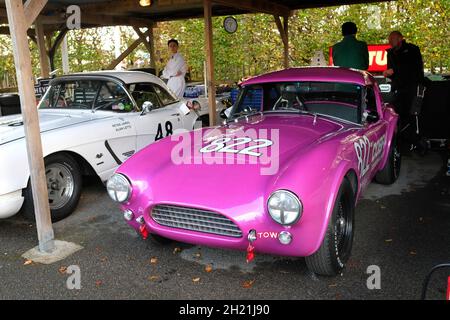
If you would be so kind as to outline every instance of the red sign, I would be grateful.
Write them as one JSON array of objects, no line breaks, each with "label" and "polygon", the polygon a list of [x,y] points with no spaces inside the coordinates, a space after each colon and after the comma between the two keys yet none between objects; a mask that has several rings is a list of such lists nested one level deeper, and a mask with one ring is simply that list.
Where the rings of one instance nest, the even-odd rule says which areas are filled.
[{"label": "red sign", "polygon": [[[380,44],[376,45],[368,45],[369,57],[369,65],[368,72],[381,72],[387,69],[387,54],[386,50],[390,48],[390,45],[386,44]],[[329,64],[333,66],[332,53],[332,47],[330,47],[329,52]]]}]

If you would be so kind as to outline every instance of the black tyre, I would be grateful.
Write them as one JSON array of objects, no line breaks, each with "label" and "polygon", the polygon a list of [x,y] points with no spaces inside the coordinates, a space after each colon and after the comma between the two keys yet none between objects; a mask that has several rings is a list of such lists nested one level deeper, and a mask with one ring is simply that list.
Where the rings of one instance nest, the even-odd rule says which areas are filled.
[{"label": "black tyre", "polygon": [[375,182],[382,184],[389,185],[395,182],[398,178],[400,173],[401,165],[401,155],[396,136],[394,136],[391,144],[387,161],[383,169],[378,172],[375,177]]},{"label": "black tyre", "polygon": [[[80,198],[82,185],[82,177],[80,168],[77,162],[69,155],[61,153],[49,156],[45,160],[45,168],[52,222],[55,222],[64,219],[72,213],[76,207]],[[33,220],[35,219],[32,191],[29,180],[27,188],[23,190],[24,196],[24,202],[22,210],[26,218]]]},{"label": "black tyre", "polygon": [[149,234],[151,241],[152,241],[160,245],[167,245],[174,242],[173,241],[173,240],[160,236],[156,234],[151,233]]},{"label": "black tyre", "polygon": [[339,190],[323,241],[319,249],[313,255],[306,257],[306,263],[309,270],[318,275],[327,276],[334,276],[340,273],[343,269],[351,254],[354,231],[354,209],[355,203],[353,190],[348,179],[344,179]]}]

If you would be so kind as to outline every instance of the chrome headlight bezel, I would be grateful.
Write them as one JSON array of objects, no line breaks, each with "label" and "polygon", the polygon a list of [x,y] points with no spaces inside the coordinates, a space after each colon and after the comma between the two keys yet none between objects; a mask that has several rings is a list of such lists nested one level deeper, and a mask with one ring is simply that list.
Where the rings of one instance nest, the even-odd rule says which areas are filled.
[{"label": "chrome headlight bezel", "polygon": [[[267,209],[269,214],[274,221],[281,225],[285,226],[289,226],[293,225],[297,223],[301,217],[303,212],[303,205],[298,196],[294,193],[288,190],[281,189],[273,192],[269,197],[267,201]],[[294,218],[286,219],[286,215],[281,216],[281,211],[279,216],[273,212],[274,208],[271,208],[271,199],[276,197],[280,197],[282,195],[290,199],[297,205],[298,209],[296,213]]]},{"label": "chrome headlight bezel", "polygon": [[[114,173],[108,180],[106,186],[108,194],[113,201],[120,203],[125,203],[130,199],[132,191],[132,187],[130,182],[128,178],[124,175],[119,173]],[[120,197],[118,192],[121,192]]]}]

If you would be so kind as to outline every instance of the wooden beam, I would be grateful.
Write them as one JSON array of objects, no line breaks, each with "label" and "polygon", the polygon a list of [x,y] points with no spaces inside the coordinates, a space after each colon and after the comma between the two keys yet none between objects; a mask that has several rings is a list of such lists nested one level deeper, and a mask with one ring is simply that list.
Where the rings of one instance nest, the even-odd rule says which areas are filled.
[{"label": "wooden beam", "polygon": [[216,126],[216,95],[214,73],[214,65],[213,44],[213,40],[212,9],[212,5],[211,0],[203,0],[204,12],[204,25],[205,45],[206,67],[206,80],[208,96],[209,116],[209,122],[210,126]]},{"label": "wooden beam", "polygon": [[275,15],[280,16],[291,16],[291,10],[287,7],[279,4],[275,1],[261,0],[256,1],[254,0],[212,0],[215,4],[219,4],[225,6],[243,10],[247,10],[251,12],[257,12]]},{"label": "wooden beam", "polygon": [[[121,55],[112,61],[109,65],[107,69],[110,70],[114,69],[118,64],[130,54],[143,42],[142,39],[143,38],[139,38],[133,42]],[[147,36],[149,31],[147,30],[144,34],[144,40],[146,36]]]},{"label": "wooden beam", "polygon": [[36,99],[34,93],[34,81],[32,72],[31,55],[27,37],[28,24],[23,7],[22,0],[5,0],[12,42],[16,73],[21,105],[29,167],[30,171],[33,200],[35,210],[36,224],[39,242],[39,249],[43,252],[51,252],[54,248],[54,234],[51,219],[48,197],[41,139],[38,112],[36,105]]},{"label": "wooden beam", "polygon": [[[132,28],[134,29],[138,36],[144,44],[148,51],[150,55],[150,58],[151,68],[155,68],[156,64],[155,63],[155,51],[153,35],[153,25],[150,25],[147,30],[146,34],[145,34],[137,27]],[[147,41],[147,37],[149,38]]]},{"label": "wooden beam", "polygon": [[[54,60],[56,52],[64,38],[68,31],[69,30],[65,27],[61,29],[61,30],[58,34],[54,42],[51,46],[49,50],[49,55],[51,72],[55,70],[55,68]],[[48,37],[47,40],[51,41],[51,37]]]},{"label": "wooden beam", "polygon": [[[35,35],[35,30],[33,29],[28,29],[27,32],[28,37],[34,42],[37,43],[37,41]],[[6,35],[10,35],[9,27],[7,26],[1,26],[0,29],[0,34]]]},{"label": "wooden beam", "polygon": [[40,65],[41,77],[45,78],[49,78],[50,72],[49,57],[46,49],[45,42],[45,38],[44,33],[43,26],[38,20],[35,24],[35,28],[37,43],[39,54]]},{"label": "wooden beam", "polygon": [[23,6],[24,9],[25,21],[27,23],[27,27],[30,27],[34,22],[42,10],[45,6],[47,2],[47,0],[27,0]]},{"label": "wooden beam", "polygon": [[289,45],[288,26],[288,20],[289,18],[287,16],[283,18],[283,24],[279,16],[274,16],[275,22],[283,42],[283,55],[284,59],[283,64],[285,69],[289,67]]},{"label": "wooden beam", "polygon": [[97,24],[107,26],[116,26],[120,25],[129,26],[143,27],[147,27],[153,22],[149,19],[146,19],[130,17],[118,16],[111,16],[102,14],[98,14],[82,13],[81,16],[81,24]]}]

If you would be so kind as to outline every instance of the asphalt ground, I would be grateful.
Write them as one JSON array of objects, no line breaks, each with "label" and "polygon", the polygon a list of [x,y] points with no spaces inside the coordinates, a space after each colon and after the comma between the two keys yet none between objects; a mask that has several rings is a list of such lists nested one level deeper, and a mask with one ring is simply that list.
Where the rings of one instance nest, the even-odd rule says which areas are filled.
[{"label": "asphalt ground", "polygon": [[[419,299],[423,280],[430,268],[437,263],[450,262],[450,177],[445,176],[443,156],[432,152],[422,158],[415,154],[404,157],[400,179],[393,186],[383,186],[372,183],[357,206],[355,235],[352,256],[343,274],[334,278],[318,277],[308,272],[303,258],[288,258],[257,254],[254,262],[246,264],[245,253],[176,243],[163,246],[140,238],[124,221],[116,206],[106,195],[103,185],[95,180],[86,182],[78,208],[69,218],[54,224],[56,239],[77,243],[85,248],[62,261],[49,265],[27,262],[20,255],[37,244],[36,227],[19,216],[0,221],[0,299]],[[449,270],[442,270],[433,275],[428,293],[429,299],[444,299]],[[81,289],[68,290],[66,283],[69,276],[65,271],[70,264],[79,266],[81,273]],[[380,289],[367,289],[368,267],[376,265],[380,271]]]}]

